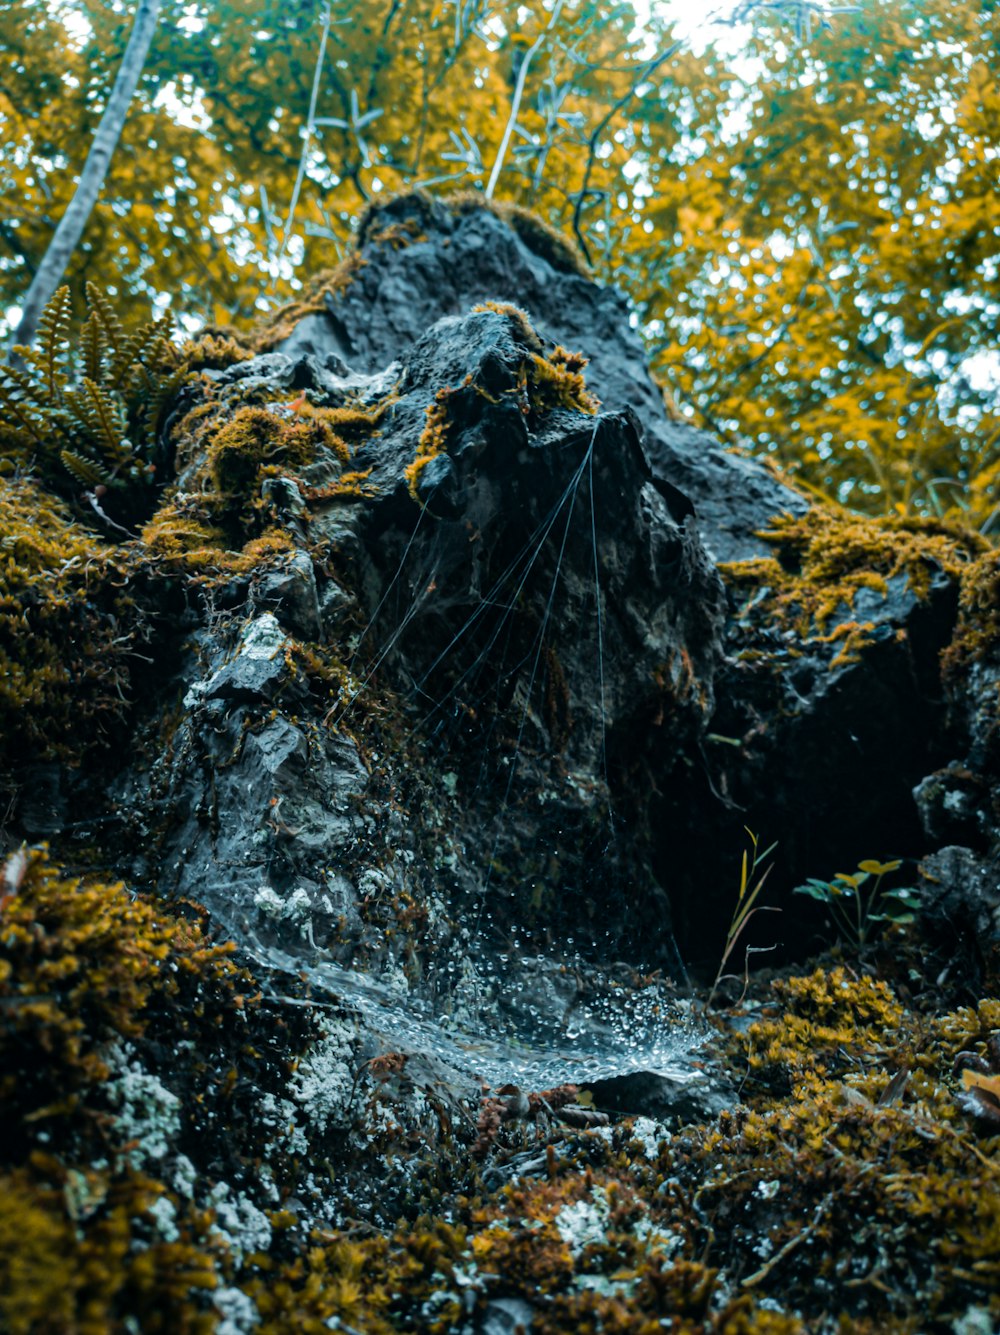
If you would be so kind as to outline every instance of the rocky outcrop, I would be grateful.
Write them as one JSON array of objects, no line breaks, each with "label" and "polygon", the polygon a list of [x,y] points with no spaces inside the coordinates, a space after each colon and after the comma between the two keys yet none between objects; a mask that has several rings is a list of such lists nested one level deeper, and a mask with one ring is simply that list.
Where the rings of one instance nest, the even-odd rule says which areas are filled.
[{"label": "rocky outcrop", "polygon": [[407,353],[436,319],[463,314],[483,301],[514,302],[526,310],[543,340],[585,352],[589,387],[610,411],[632,409],[641,425],[647,456],[656,476],[683,492],[697,510],[700,538],[716,560],[741,559],[763,551],[756,532],[771,515],[785,511],[802,514],[807,503],[759,463],[727,452],[708,434],[670,419],[662,392],[649,375],[642,343],[630,322],[628,306],[619,291],[589,281],[569,251],[555,250],[547,233],[519,231],[479,204],[457,206],[409,195],[379,208],[361,233],[358,265],[351,270],[350,281],[322,292],[321,310],[306,314],[289,332],[287,319],[278,319],[264,343],[288,354],[332,354],[361,371],[376,372]]},{"label": "rocky outcrop", "polygon": [[[850,1226],[868,1198],[886,1243],[870,1296],[861,1278],[844,1301],[859,1320],[909,1319],[902,1281],[917,1264],[933,1310],[961,1316],[997,1255],[973,1241],[940,1255],[928,1230],[924,1174],[908,1159],[938,1145],[953,1180],[972,1182],[982,1160],[946,1122],[971,1101],[988,1120],[995,1092],[985,1056],[996,1009],[970,992],[997,970],[996,636],[987,617],[995,560],[979,537],[928,520],[867,520],[806,502],[769,472],[667,415],[620,297],[590,281],[563,242],[487,208],[409,197],[370,215],[350,264],[239,347],[202,344],[159,434],[164,487],[133,537],[109,529],[100,504],[67,509],[19,477],[4,492],[7,709],[45,704],[0,752],[11,790],[7,841],[50,839],[52,853],[18,850],[5,863],[0,946],[0,1088],[18,1127],[0,1229],[27,1210],[31,1253],[43,1269],[62,1248],[75,1257],[68,1313],[91,1295],[92,1311],[189,1329],[514,1329],[568,1330],[670,1311],[684,1330],[798,1330],[840,1304],[820,1240]],[[704,1007],[678,988],[714,976],[733,918],[744,826],[779,846],[766,893],[784,917],[753,920],[727,965],[742,974],[744,946],[785,941],[786,958],[831,935],[826,905],[800,912],[793,886],[879,858],[922,887],[923,920],[876,952],[877,900],[856,929],[857,966],[778,981],[766,1007],[759,982],[708,1063]],[[972,1186],[938,1201],[954,1237],[980,1218]],[[920,998],[947,983],[958,1010],[939,1021],[917,1012]],[[118,1271],[93,1217],[135,1258]],[[965,1105],[954,1101],[954,1060],[970,1054]],[[904,1106],[907,1070],[920,1065],[921,1102]],[[181,1274],[198,1273],[215,1298],[192,1300]],[[48,1053],[37,1080],[18,1074],[34,1051]]]},{"label": "rocky outcrop", "polygon": [[[937,843],[988,842],[992,816],[979,799],[994,713],[987,685],[973,707],[940,673],[971,567],[986,544],[928,521],[869,521],[808,505],[767,471],[668,416],[619,295],[588,280],[564,243],[467,202],[451,206],[415,195],[373,212],[347,268],[259,332],[257,355],[215,356],[172,408],[162,454],[175,457],[176,480],[129,554],[129,581],[148,592],[141,636],[156,640],[155,665],[132,721],[131,762],[111,779],[131,875],[206,903],[229,932],[309,940],[344,964],[383,936],[364,921],[363,903],[442,904],[431,936],[440,950],[454,910],[611,958],[622,952],[643,968],[716,960],[729,920],[744,825],[779,846],[770,890],[780,904],[795,883],[876,857],[920,858]],[[41,756],[20,788],[20,818],[28,835],[105,817],[92,791]],[[794,954],[820,925],[797,911],[777,934]],[[162,712],[178,697],[167,751],[162,745]],[[984,762],[944,765],[968,743]]]}]

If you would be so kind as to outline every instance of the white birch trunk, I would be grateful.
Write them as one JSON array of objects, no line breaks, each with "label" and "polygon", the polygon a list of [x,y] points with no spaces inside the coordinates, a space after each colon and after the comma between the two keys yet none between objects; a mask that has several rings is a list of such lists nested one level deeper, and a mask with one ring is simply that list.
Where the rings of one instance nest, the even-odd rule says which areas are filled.
[{"label": "white birch trunk", "polygon": [[157,22],[161,0],[139,0],[132,32],[109,99],[95,135],[75,192],[38,267],[23,304],[21,319],[11,344],[30,345],[35,335],[40,315],[60,284],[101,190],[123,127],[129,105],[142,71]]}]

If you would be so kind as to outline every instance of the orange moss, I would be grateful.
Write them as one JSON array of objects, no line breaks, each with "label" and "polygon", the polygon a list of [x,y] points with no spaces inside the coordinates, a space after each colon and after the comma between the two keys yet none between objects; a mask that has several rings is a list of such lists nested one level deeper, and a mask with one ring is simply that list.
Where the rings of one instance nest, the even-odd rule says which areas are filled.
[{"label": "orange moss", "polygon": [[419,503],[418,489],[421,475],[429,463],[446,449],[449,423],[448,400],[455,391],[446,387],[437,390],[434,402],[425,408],[425,425],[420,437],[414,459],[407,467],[404,472],[410,494]]},{"label": "orange moss", "polygon": [[[719,568],[727,584],[758,608],[754,593],[766,593],[763,609],[767,619],[793,630],[804,643],[843,641],[834,661],[837,666],[855,661],[868,642],[872,624],[850,617],[858,593],[867,589],[886,595],[891,581],[903,577],[918,600],[927,599],[935,571],[962,581],[975,557],[988,548],[985,539],[958,526],[923,518],[868,518],[828,506],[815,506],[801,516],[780,516],[758,535],[776,549],[776,556],[722,564]],[[844,626],[827,633],[833,619],[842,617]]]},{"label": "orange moss", "polygon": [[129,679],[128,656],[134,637],[118,552],[72,519],[63,505],[29,481],[0,483],[0,763],[26,760],[26,748],[38,755],[70,759],[103,740],[124,712]]},{"label": "orange moss", "polygon": [[1000,553],[989,549],[964,572],[959,603],[959,617],[952,643],[943,654],[943,664],[946,677],[957,678],[972,664],[995,655],[1000,644]]},{"label": "orange moss", "polygon": [[337,297],[350,286],[366,263],[359,251],[355,250],[334,267],[317,273],[300,297],[279,307],[262,321],[257,323],[251,335],[254,354],[269,351],[290,335],[301,320],[311,314],[322,313],[328,309],[328,303],[336,301]]},{"label": "orange moss", "polygon": [[377,489],[374,484],[365,485],[373,470],[370,468],[362,471],[351,471],[343,473],[337,481],[324,487],[310,488],[304,493],[306,500],[311,503],[334,499],[367,499],[377,494]]},{"label": "orange moss", "polygon": [[514,304],[489,300],[472,307],[473,314],[489,311],[498,314],[506,318],[513,328],[518,342],[535,352],[541,353],[544,348],[543,341],[534,329],[526,311]]},{"label": "orange moss", "polygon": [[557,345],[547,358],[534,353],[526,367],[525,379],[532,411],[542,413],[557,408],[593,415],[598,411],[601,402],[587,390],[583,372],[588,359],[581,354],[571,352]]}]

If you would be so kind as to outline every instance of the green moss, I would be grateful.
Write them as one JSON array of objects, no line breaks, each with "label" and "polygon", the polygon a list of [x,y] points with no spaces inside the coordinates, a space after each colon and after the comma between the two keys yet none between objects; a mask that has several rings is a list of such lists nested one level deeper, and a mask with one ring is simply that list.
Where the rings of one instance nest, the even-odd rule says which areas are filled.
[{"label": "green moss", "polygon": [[[746,604],[753,604],[755,615],[794,631],[804,644],[838,643],[832,667],[856,661],[870,637],[873,623],[854,620],[850,612],[861,589],[886,594],[891,580],[904,577],[912,593],[921,601],[927,598],[934,575],[939,571],[961,581],[975,557],[988,548],[986,541],[973,532],[938,521],[912,517],[868,518],[828,506],[815,506],[802,516],[780,516],[758,535],[775,548],[776,556],[719,565],[724,580]],[[836,616],[842,623],[829,629]]]}]

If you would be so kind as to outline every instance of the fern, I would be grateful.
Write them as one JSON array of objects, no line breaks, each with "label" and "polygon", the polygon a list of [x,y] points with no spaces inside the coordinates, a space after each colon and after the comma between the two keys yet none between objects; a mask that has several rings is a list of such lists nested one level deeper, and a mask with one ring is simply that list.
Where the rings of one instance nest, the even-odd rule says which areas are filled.
[{"label": "fern", "polygon": [[55,401],[67,375],[65,370],[69,356],[69,337],[72,315],[72,298],[69,286],[61,286],[46,306],[39,320],[35,344],[29,348],[20,345],[15,349],[27,365],[31,366],[40,376],[50,402]]},{"label": "fern", "polygon": [[126,337],[125,330],[103,292],[92,282],[87,282],[86,287],[87,304],[92,316],[100,324],[112,353],[116,354]]},{"label": "fern", "polygon": [[79,483],[87,488],[92,488],[102,484],[106,485],[111,479],[106,470],[92,460],[70,449],[62,449],[60,453],[60,459],[67,471]]},{"label": "fern", "polygon": [[140,365],[154,367],[162,361],[168,339],[170,317],[163,317],[144,326],[128,336],[115,353],[108,374],[108,379],[113,389],[123,388],[128,379]]},{"label": "fern", "polygon": [[83,374],[98,383],[102,379],[103,359],[109,340],[104,326],[97,312],[92,310],[83,328],[81,336],[81,361]]},{"label": "fern", "polygon": [[[72,306],[69,288],[60,288],[41,315],[36,344],[18,349],[24,364],[20,367],[0,366],[0,469],[28,465],[54,490],[74,499],[98,486],[108,489],[96,514],[110,514],[113,528],[141,518],[152,506],[155,469],[151,466],[158,430],[168,405],[191,374],[170,343],[170,318],[155,319],[127,332],[104,293],[90,282],[86,287],[87,311],[75,348],[71,340]],[[93,505],[87,505],[88,519],[95,513]]]},{"label": "fern", "polygon": [[65,396],[67,412],[98,456],[102,454],[117,465],[123,458],[122,442],[127,430],[127,414],[123,405],[111,391],[85,376],[80,389],[68,391]]},{"label": "fern", "polygon": [[154,376],[143,367],[147,382],[147,399],[143,419],[144,430],[147,435],[154,438],[159,430],[167,408],[191,376],[190,371],[183,364],[165,379]]}]

